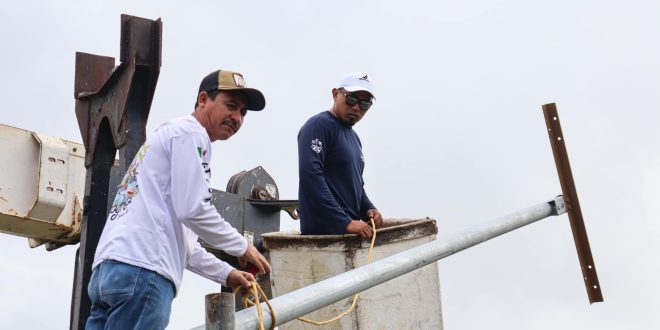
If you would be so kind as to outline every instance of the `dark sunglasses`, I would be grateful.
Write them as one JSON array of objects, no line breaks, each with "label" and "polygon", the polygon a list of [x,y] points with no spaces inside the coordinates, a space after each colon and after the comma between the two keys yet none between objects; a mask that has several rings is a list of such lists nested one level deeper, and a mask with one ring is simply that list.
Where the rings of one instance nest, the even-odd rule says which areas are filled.
[{"label": "dark sunglasses", "polygon": [[344,90],[341,90],[341,93],[345,96],[345,100],[346,104],[352,107],[353,106],[359,102],[359,108],[363,111],[367,111],[373,104],[373,102],[369,99],[360,99],[354,95],[349,93]]}]

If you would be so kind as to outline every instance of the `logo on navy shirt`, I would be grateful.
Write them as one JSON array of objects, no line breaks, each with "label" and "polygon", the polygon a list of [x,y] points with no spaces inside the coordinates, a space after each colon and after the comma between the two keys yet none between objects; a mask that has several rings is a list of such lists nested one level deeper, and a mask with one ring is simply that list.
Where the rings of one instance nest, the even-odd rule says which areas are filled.
[{"label": "logo on navy shirt", "polygon": [[317,153],[320,153],[322,149],[322,142],[317,139],[313,139],[315,140],[312,140],[311,145],[312,150]]}]

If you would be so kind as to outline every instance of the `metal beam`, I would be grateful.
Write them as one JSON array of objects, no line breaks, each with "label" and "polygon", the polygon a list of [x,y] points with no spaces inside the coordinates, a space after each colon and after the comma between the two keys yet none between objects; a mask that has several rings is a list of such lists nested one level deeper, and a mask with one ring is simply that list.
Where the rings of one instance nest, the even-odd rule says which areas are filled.
[{"label": "metal beam", "polygon": [[[146,124],[161,65],[161,40],[162,24],[160,20],[155,21],[127,15],[121,15],[121,32],[120,65],[114,68],[114,58],[82,53],[76,53],[76,69],[74,91],[76,102],[76,113],[86,153],[85,164],[87,171],[80,243],[80,247],[77,253],[72,297],[70,329],[84,329],[91,305],[87,292],[95,251],[106,221],[110,202],[113,197],[114,187],[110,187],[111,171],[122,177],[145,139]],[[117,171],[113,167],[117,151],[119,151],[119,166]]]},{"label": "metal beam", "polygon": [[568,157],[565,140],[561,127],[555,103],[551,103],[542,106],[550,141],[561,186],[567,207],[567,211],[580,264],[587,293],[591,304],[595,302],[602,302],[603,298],[595,267],[585,226]]},{"label": "metal beam", "polygon": [[[477,226],[461,232],[445,240],[436,240],[377,261],[278,297],[270,301],[277,316],[277,325],[280,325],[377,285],[481,243],[547,217],[564,213],[563,199],[560,195],[554,200],[538,204],[497,219],[489,223]],[[235,321],[236,329],[258,329],[258,319],[255,305],[235,314]],[[264,327],[269,329],[272,325],[271,314],[264,312]],[[262,310],[267,311],[269,307],[263,302]],[[202,330],[206,327],[201,325],[193,330]]]}]

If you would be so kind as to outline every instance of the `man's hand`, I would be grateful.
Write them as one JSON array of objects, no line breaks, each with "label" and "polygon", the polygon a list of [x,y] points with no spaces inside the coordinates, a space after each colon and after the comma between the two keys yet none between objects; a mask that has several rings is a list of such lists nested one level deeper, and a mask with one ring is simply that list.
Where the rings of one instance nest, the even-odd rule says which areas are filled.
[{"label": "man's hand", "polygon": [[252,264],[259,269],[259,274],[264,274],[272,271],[271,266],[266,259],[252,244],[248,244],[248,247],[246,251],[243,256],[239,258],[239,263],[242,268],[246,267],[248,262]]},{"label": "man's hand", "polygon": [[234,269],[229,274],[227,280],[227,285],[231,287],[233,291],[234,290],[239,287],[243,287],[243,288],[247,289],[251,287],[251,282],[257,282],[252,274]]},{"label": "man's hand", "polygon": [[372,235],[372,229],[369,224],[363,221],[359,220],[353,220],[347,225],[346,229],[347,233],[356,234],[360,236],[364,239],[370,239]]},{"label": "man's hand", "polygon": [[381,213],[376,209],[371,209],[367,211],[367,213],[368,217],[372,219],[375,223],[375,227],[378,228],[382,227],[383,223],[383,219]]}]

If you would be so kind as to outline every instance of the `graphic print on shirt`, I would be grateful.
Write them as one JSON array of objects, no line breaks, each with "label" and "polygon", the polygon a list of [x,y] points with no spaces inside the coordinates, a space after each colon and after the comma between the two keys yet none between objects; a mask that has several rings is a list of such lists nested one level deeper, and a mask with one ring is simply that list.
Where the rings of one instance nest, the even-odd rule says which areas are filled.
[{"label": "graphic print on shirt", "polygon": [[311,146],[312,150],[316,152],[316,153],[320,153],[322,150],[322,142],[318,139],[314,139],[313,141],[312,139]]},{"label": "graphic print on shirt", "polygon": [[139,173],[139,167],[149,147],[145,144],[138,151],[133,161],[127,171],[122,181],[118,187],[117,193],[110,211],[109,220],[114,220],[122,216],[127,213],[127,208],[131,203],[134,198],[138,195],[139,191],[137,180],[137,176]]},{"label": "graphic print on shirt", "polygon": [[210,203],[212,199],[212,188],[210,188],[211,171],[210,167],[208,163],[204,161],[204,158],[207,154],[208,150],[206,150],[200,147],[197,147],[198,156],[199,156],[202,161],[201,164],[205,174],[205,177],[206,181],[209,185],[208,193],[209,193],[208,197],[204,197],[204,202]]}]

